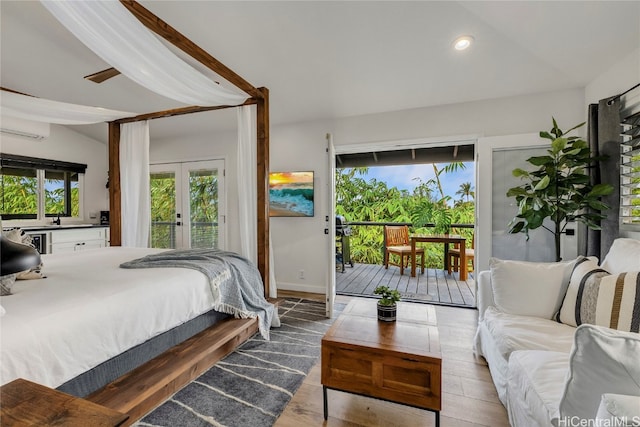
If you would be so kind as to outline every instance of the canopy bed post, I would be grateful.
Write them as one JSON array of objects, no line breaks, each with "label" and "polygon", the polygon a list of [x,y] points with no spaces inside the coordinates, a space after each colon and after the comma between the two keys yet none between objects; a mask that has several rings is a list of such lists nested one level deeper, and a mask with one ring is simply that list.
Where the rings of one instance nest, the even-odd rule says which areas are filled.
[{"label": "canopy bed post", "polygon": [[108,173],[109,199],[110,213],[109,221],[110,229],[110,246],[121,246],[121,193],[120,170],[120,160],[119,156],[120,146],[120,124],[117,122],[109,122],[109,141],[108,152],[109,156],[108,165],[109,168]]},{"label": "canopy bed post", "polygon": [[262,87],[257,89],[263,97],[257,99],[257,185],[257,266],[261,274],[264,285],[265,297],[269,297],[270,280],[269,261],[270,254],[269,249],[269,168],[269,88]]},{"label": "canopy bed post", "polygon": [[[269,225],[268,202],[269,146],[269,92],[267,88],[256,88],[236,73],[156,15],[134,0],[119,0],[123,5],[146,27],[174,45],[207,67],[238,88],[251,96],[243,105],[257,103],[257,187],[258,197],[257,228],[258,232],[257,241],[257,266],[261,274],[265,291],[265,296],[269,296]],[[119,128],[117,142],[112,144],[112,131],[110,122],[110,133],[109,164],[111,179],[114,183],[112,189],[110,185],[110,222],[114,224],[111,228],[111,245],[116,246],[121,245],[121,226],[120,221],[121,209],[120,202],[119,159],[111,159],[119,155]],[[217,107],[190,107],[144,115],[144,119],[163,117],[200,111],[227,108],[232,106],[221,106]],[[132,118],[114,122],[118,124],[130,121],[144,120],[142,116]],[[117,168],[117,188],[115,185],[116,173],[113,168]]]}]

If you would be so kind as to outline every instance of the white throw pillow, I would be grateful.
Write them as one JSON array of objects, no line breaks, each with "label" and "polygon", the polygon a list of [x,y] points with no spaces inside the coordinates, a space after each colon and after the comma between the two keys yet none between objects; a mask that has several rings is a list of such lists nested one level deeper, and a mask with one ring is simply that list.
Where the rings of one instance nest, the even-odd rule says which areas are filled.
[{"label": "white throw pillow", "polygon": [[[569,419],[574,416],[578,420],[593,420],[597,413],[602,394],[609,393],[636,396],[640,396],[640,364],[637,359],[640,354],[640,333],[618,331],[599,326],[585,324],[578,327],[574,335],[574,343],[570,356],[569,369],[564,391],[560,403],[560,419]],[[574,425],[588,425],[584,423]]]},{"label": "white throw pillow", "polygon": [[616,274],[631,271],[640,271],[640,240],[628,238],[620,238],[615,239],[608,253],[602,263],[601,267],[612,274]]},{"label": "white throw pillow", "polygon": [[550,263],[503,260],[491,257],[490,264],[491,280],[496,307],[506,313],[531,316],[547,319],[551,319],[558,310],[567,288],[572,270],[576,260]]}]

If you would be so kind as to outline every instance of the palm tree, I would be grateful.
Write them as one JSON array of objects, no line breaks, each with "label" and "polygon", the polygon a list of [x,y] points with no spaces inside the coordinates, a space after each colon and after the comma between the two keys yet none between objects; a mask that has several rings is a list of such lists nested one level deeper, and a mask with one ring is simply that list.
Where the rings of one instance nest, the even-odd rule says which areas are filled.
[{"label": "palm tree", "polygon": [[471,183],[469,182],[465,182],[460,185],[460,189],[454,194],[459,195],[462,197],[466,197],[467,201],[467,203],[470,199],[475,197],[475,192],[473,191],[473,187]]}]

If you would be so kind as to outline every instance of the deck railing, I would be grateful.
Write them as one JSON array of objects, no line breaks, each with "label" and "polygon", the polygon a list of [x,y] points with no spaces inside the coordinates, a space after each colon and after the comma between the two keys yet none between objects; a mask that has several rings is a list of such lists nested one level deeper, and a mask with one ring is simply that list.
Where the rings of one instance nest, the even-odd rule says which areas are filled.
[{"label": "deck railing", "polygon": [[[353,262],[369,264],[382,264],[384,259],[384,249],[386,245],[384,233],[384,226],[408,226],[414,229],[411,231],[429,233],[428,229],[435,227],[435,224],[428,224],[423,227],[415,228],[412,223],[402,222],[366,222],[353,221],[346,224],[351,228],[352,232],[345,243],[348,247],[347,253],[350,255],[350,259],[346,259],[345,262]],[[441,267],[444,254],[444,249],[438,245],[429,245],[427,253],[427,265],[433,267]],[[454,234],[460,234],[467,238],[469,245],[474,231],[474,224],[451,224],[451,229],[456,230]],[[378,228],[372,233],[360,232],[360,227],[365,228]]]}]

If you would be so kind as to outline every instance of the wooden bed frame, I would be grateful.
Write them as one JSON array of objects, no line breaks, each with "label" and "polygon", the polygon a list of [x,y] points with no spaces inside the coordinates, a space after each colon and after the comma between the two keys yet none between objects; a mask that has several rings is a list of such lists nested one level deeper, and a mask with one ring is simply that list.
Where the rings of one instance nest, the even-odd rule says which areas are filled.
[{"label": "wooden bed frame", "polygon": [[[268,195],[269,160],[269,92],[267,88],[256,88],[161,19],[134,0],[119,0],[141,22],[149,29],[173,44],[234,85],[251,96],[243,105],[256,105],[257,113],[257,266],[261,274],[265,290],[265,298],[269,295],[269,228]],[[149,113],[109,122],[109,170],[110,240],[111,246],[121,246],[121,190],[119,152],[120,134],[120,124],[180,115],[237,107],[233,106],[198,107],[194,106]]]},{"label": "wooden bed frame", "polygon": [[[130,425],[208,369],[258,331],[258,319],[235,319],[231,318],[217,324],[171,349],[87,397],[91,401],[120,412],[127,413],[130,417],[126,425]],[[134,0],[120,0],[122,4],[148,28],[167,40],[251,96],[243,105],[256,105],[257,115],[257,265],[263,281],[265,298],[269,296],[269,226],[268,203],[269,149],[269,92],[267,88],[256,88],[158,17]],[[125,123],[227,108],[234,108],[238,106],[197,107],[193,106],[145,114],[109,123],[109,167],[110,241],[112,246],[121,246],[121,189],[119,156],[120,124]]]}]

